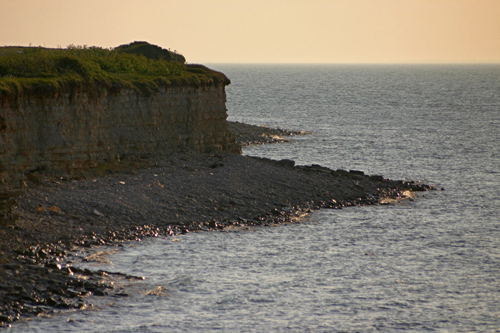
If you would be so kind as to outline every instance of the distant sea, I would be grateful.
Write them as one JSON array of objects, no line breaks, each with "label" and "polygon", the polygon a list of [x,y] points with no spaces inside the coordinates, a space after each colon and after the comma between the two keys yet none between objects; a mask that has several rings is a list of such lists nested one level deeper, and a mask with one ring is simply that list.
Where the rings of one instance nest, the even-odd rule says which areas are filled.
[{"label": "distant sea", "polygon": [[247,147],[243,154],[279,159],[293,159],[299,164],[320,164],[331,168],[354,169],[395,179],[410,179],[435,185],[438,190],[424,193],[414,201],[388,206],[353,207],[340,210],[321,210],[310,215],[300,224],[261,228],[239,233],[201,233],[178,236],[178,243],[166,238],[128,244],[108,257],[110,263],[86,268],[107,269],[147,277],[143,283],[126,282],[129,298],[96,298],[99,310],[80,311],[14,325],[8,332],[375,332],[425,331],[438,332],[500,332],[500,65],[210,65],[224,73],[233,81],[227,88],[228,120],[286,129],[310,131],[309,135],[291,137],[291,143]]}]

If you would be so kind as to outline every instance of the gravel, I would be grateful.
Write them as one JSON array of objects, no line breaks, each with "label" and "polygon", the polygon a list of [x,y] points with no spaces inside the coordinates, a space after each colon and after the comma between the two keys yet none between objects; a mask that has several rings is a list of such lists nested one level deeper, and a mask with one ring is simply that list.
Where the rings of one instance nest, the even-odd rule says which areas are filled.
[{"label": "gravel", "polygon": [[[84,297],[88,295],[124,294],[103,282],[101,277],[110,273],[82,271],[75,268],[66,260],[69,252],[81,247],[118,243],[128,240],[139,240],[145,237],[172,236],[176,234],[197,231],[223,231],[229,228],[295,222],[312,210],[323,208],[340,209],[347,206],[385,203],[387,199],[407,197],[408,191],[423,191],[431,188],[427,185],[388,180],[380,176],[368,176],[359,171],[332,170],[316,165],[306,167],[296,166],[289,160],[276,161],[225,153],[203,154],[186,151],[176,152],[161,160],[125,161],[117,165],[82,172],[77,179],[44,174],[31,174],[30,189],[18,198],[15,213],[20,217],[14,224],[0,227],[0,326],[27,316],[49,313],[59,308],[84,308],[88,306]],[[230,122],[230,128],[242,144],[280,142],[304,133],[272,129]]]}]

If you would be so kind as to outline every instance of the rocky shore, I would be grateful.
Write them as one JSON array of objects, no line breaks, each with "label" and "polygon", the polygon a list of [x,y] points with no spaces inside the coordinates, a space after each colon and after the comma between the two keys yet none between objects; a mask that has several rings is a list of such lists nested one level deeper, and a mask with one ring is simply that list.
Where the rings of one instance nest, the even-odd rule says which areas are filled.
[{"label": "rocky shore", "polygon": [[[74,268],[67,255],[79,248],[141,239],[145,237],[171,236],[176,234],[199,231],[223,231],[227,228],[293,222],[312,210],[323,208],[340,209],[347,206],[381,204],[387,199],[403,198],[408,192],[429,190],[430,186],[409,182],[388,180],[376,175],[369,176],[359,171],[331,170],[317,165],[296,167],[291,160],[275,161],[227,153],[205,154],[194,153],[186,150],[157,160],[152,159],[127,161],[85,172],[77,179],[35,173],[30,176],[29,190],[18,198],[14,213],[19,216],[15,223],[0,227],[0,328],[20,318],[49,313],[62,309],[87,307],[86,295],[127,295],[123,291],[115,289],[102,278],[111,272],[94,272]],[[229,128],[243,145],[285,141],[289,138],[303,133],[264,128],[237,123],[229,123]]]}]

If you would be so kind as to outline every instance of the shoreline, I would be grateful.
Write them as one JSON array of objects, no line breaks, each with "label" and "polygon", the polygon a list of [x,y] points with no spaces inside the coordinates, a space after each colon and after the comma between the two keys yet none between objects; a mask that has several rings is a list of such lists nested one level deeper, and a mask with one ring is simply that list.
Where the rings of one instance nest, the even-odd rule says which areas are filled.
[{"label": "shoreline", "polygon": [[[77,248],[120,243],[147,237],[170,236],[187,232],[225,230],[292,222],[296,218],[320,208],[340,209],[349,206],[383,204],[385,200],[405,197],[404,191],[427,191],[431,186],[409,182],[388,180],[380,176],[369,176],[359,171],[331,170],[317,165],[296,167],[291,160],[277,161],[228,153],[201,154],[185,151],[173,153],[162,160],[131,161],[83,173],[81,179],[70,179],[45,175],[33,175],[29,191],[19,197],[15,212],[20,217],[14,224],[0,227],[0,327],[8,326],[10,322],[36,315],[50,313],[58,309],[85,308],[89,305],[84,298],[89,295],[112,295],[119,293],[103,281],[104,272],[92,272],[75,268],[65,260],[69,253]],[[228,126],[242,145],[288,141],[289,137],[306,133],[281,130],[230,122]]]}]

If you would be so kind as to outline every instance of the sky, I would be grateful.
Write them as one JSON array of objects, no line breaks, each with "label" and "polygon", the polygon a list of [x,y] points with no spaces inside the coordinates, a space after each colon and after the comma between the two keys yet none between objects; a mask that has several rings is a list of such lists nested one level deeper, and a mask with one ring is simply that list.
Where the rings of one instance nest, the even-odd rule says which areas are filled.
[{"label": "sky", "polygon": [[478,63],[487,62],[500,63],[500,0],[0,0],[0,46],[25,46],[66,47],[71,44],[106,47],[114,47],[136,41],[144,41],[182,53],[189,63]]}]

